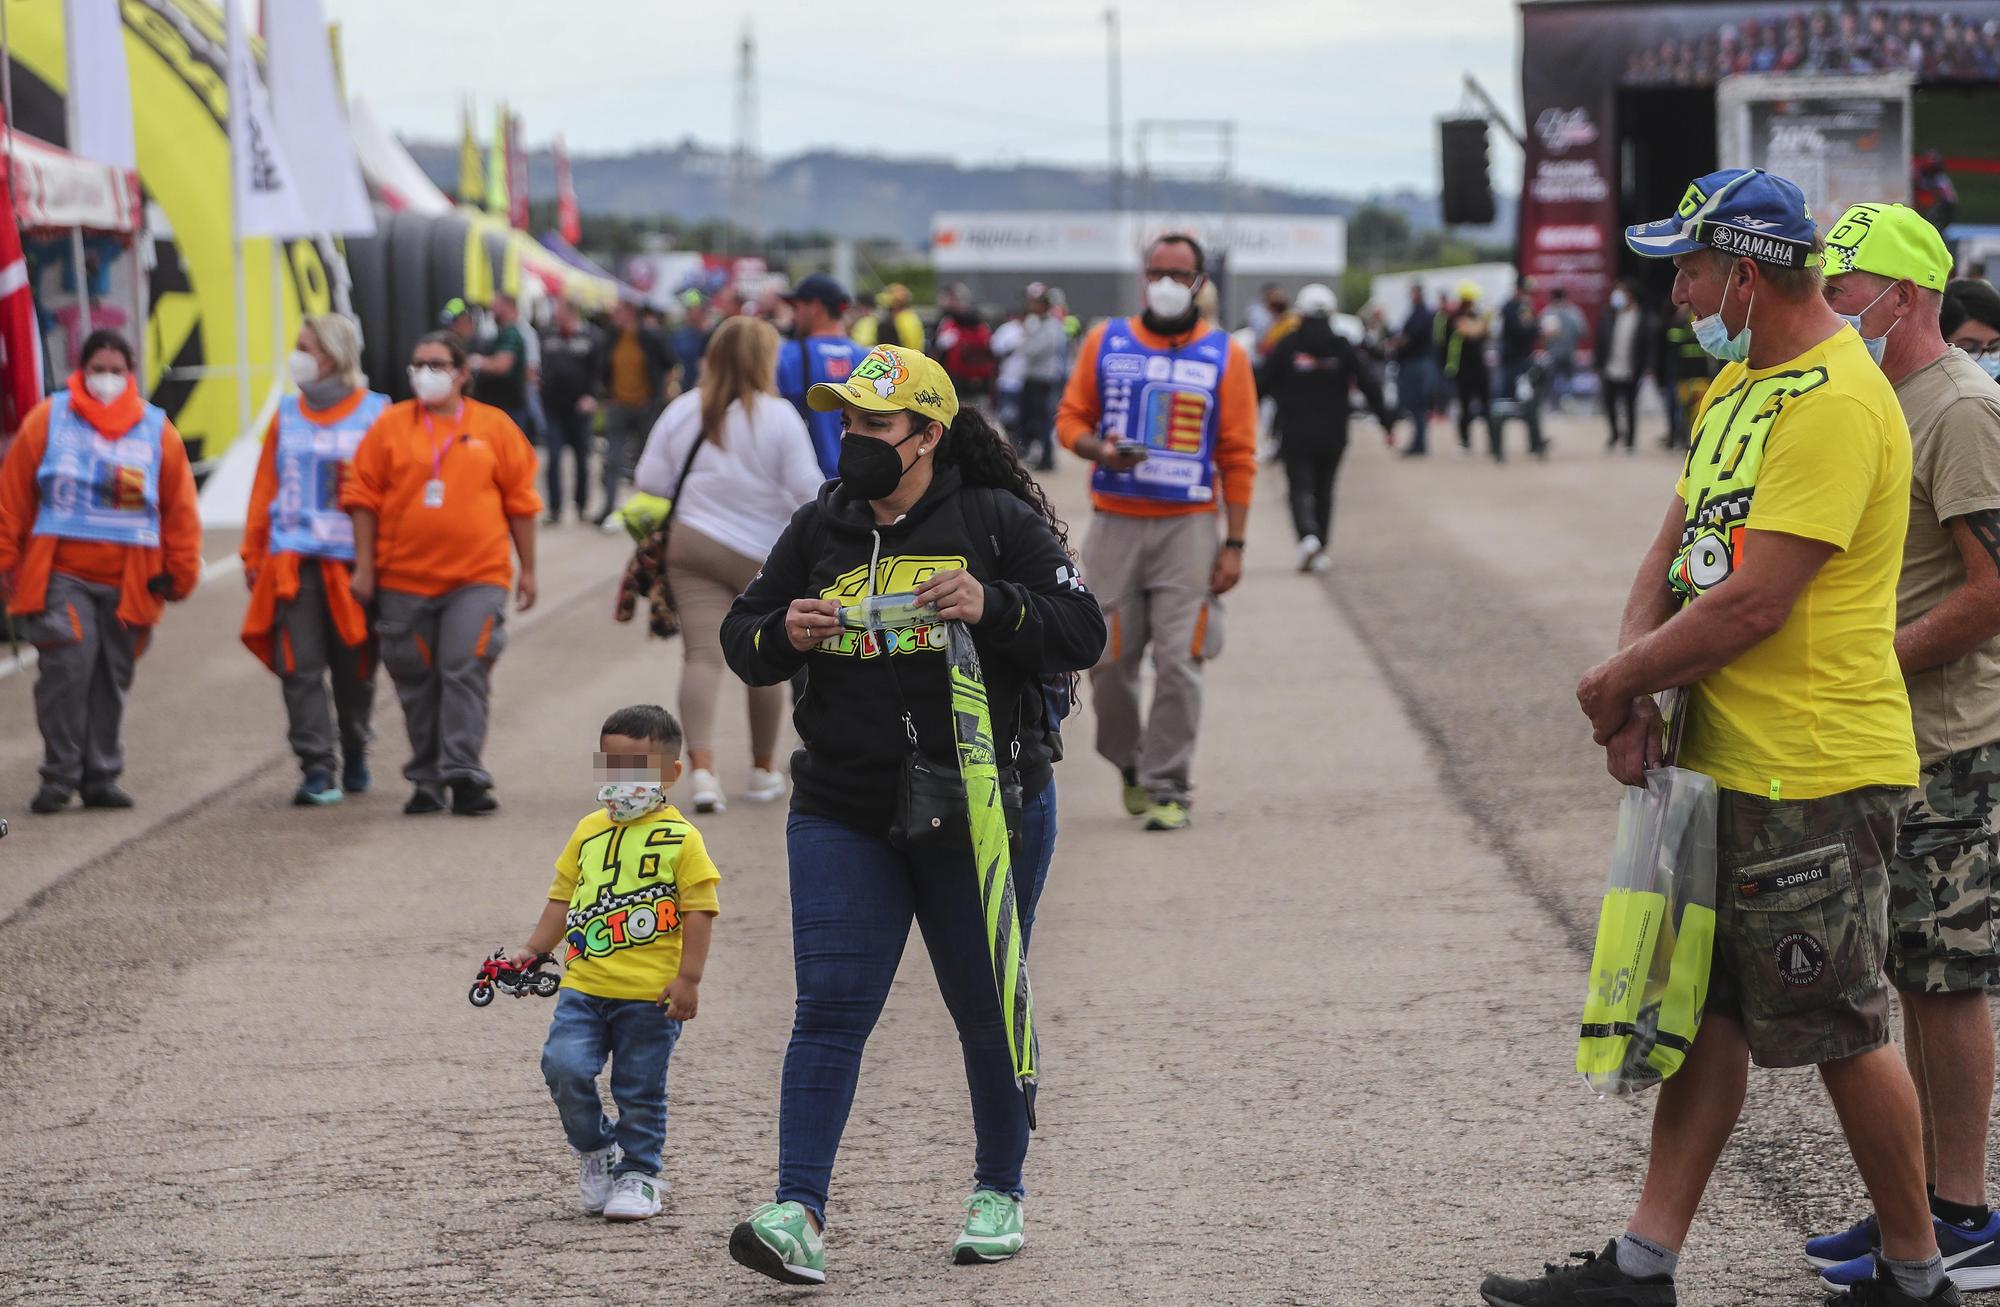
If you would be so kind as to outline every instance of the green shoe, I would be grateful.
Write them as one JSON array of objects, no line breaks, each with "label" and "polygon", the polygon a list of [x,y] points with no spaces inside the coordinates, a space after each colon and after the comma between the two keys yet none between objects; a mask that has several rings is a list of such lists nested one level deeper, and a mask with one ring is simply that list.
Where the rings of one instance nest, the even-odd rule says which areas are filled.
[{"label": "green shoe", "polygon": [[1166,800],[1152,805],[1146,815],[1145,829],[1151,831],[1179,831],[1187,828],[1191,819],[1187,806],[1180,801]]},{"label": "green shoe", "polygon": [[1018,1252],[1024,1241],[1022,1205],[1019,1201],[994,1191],[982,1189],[975,1191],[964,1203],[969,1213],[954,1246],[954,1261],[961,1265],[1003,1261]]},{"label": "green shoe", "polygon": [[736,1262],[779,1282],[798,1285],[825,1283],[824,1244],[820,1234],[814,1230],[805,1208],[798,1201],[760,1204],[749,1219],[735,1227],[729,1242],[729,1252]]},{"label": "green shoe", "polygon": [[1151,798],[1147,791],[1138,784],[1135,769],[1129,767],[1121,769],[1122,791],[1122,800],[1125,811],[1131,816],[1141,816],[1146,814],[1151,805]]}]

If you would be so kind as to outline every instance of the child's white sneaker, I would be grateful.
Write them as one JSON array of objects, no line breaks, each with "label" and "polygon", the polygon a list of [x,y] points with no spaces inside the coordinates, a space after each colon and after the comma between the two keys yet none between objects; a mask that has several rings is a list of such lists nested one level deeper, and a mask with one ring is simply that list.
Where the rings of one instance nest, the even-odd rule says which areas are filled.
[{"label": "child's white sneaker", "polygon": [[617,1177],[613,1183],[611,1195],[601,1214],[609,1221],[637,1221],[649,1218],[661,1212],[663,1184],[658,1178],[635,1172],[627,1172]]},{"label": "child's white sneaker", "polygon": [[704,769],[697,769],[691,772],[690,781],[695,809],[699,814],[720,813],[726,811],[726,804],[719,782],[713,773]]},{"label": "child's white sneaker", "polygon": [[582,1208],[587,1214],[596,1215],[603,1213],[613,1190],[611,1171],[619,1159],[621,1150],[615,1145],[594,1152],[578,1154],[580,1165],[578,1188]]},{"label": "child's white sneaker", "polygon": [[743,796],[746,800],[759,803],[771,802],[785,797],[787,790],[787,780],[782,772],[752,766],[750,770],[747,786]]}]

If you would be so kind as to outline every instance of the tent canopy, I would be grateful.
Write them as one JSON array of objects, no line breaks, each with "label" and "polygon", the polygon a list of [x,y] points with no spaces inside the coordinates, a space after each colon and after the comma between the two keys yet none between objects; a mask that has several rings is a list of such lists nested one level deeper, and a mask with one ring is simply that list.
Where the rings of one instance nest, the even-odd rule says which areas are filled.
[{"label": "tent canopy", "polygon": [[[130,237],[140,230],[143,218],[138,173],[78,157],[39,139],[14,130],[12,134],[11,183],[18,223],[25,229],[66,229],[75,227]],[[0,156],[0,171],[8,168],[8,160]]]}]

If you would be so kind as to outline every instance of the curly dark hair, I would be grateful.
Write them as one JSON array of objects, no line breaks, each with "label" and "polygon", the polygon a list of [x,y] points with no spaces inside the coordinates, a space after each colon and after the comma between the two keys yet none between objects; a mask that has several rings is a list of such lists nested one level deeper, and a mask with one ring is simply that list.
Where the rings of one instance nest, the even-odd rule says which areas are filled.
[{"label": "curly dark hair", "polygon": [[[961,407],[940,445],[937,456],[939,466],[956,467],[965,484],[1003,490],[1027,504],[1049,525],[1065,552],[1074,557],[1067,524],[1055,513],[1046,495],[1019,458],[1013,446],[978,408]],[[911,412],[912,431],[927,425],[932,420]]]}]

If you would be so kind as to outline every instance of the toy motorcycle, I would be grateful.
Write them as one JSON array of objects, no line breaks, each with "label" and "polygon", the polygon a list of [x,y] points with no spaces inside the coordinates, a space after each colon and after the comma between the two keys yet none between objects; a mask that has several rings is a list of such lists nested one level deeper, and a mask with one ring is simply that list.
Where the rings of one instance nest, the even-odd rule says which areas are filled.
[{"label": "toy motorcycle", "polygon": [[554,997],[562,983],[560,973],[544,968],[555,960],[552,954],[541,952],[527,969],[517,969],[510,965],[504,950],[497,950],[484,961],[468,993],[468,1000],[476,1007],[484,1007],[492,1002],[498,990],[518,998],[532,994],[545,998]]}]

